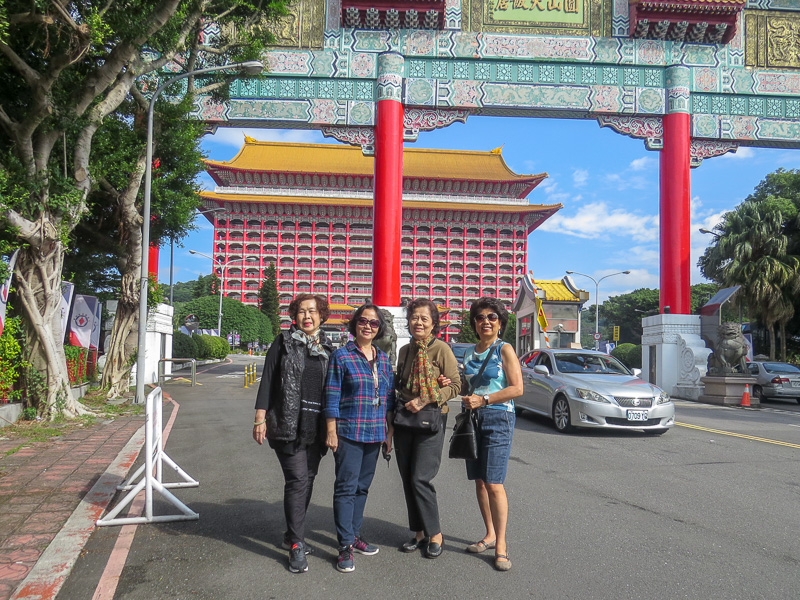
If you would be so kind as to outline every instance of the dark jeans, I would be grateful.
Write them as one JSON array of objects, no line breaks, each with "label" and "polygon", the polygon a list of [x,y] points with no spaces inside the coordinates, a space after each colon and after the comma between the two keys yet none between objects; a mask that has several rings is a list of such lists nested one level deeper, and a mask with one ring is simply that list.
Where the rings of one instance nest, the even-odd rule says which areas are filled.
[{"label": "dark jeans", "polygon": [[373,479],[381,445],[381,442],[369,443],[357,442],[338,436],[338,448],[334,455],[336,476],[333,501],[334,517],[339,547],[352,545],[360,532],[368,491]]},{"label": "dark jeans", "polygon": [[423,434],[401,428],[395,428],[393,441],[396,452],[397,462],[403,486],[408,515],[409,529],[414,532],[423,531],[426,537],[438,534],[441,530],[436,490],[432,482],[440,468],[443,444],[446,430],[447,414],[445,414],[439,431],[435,434]]},{"label": "dark jeans", "polygon": [[321,458],[319,441],[310,447],[299,447],[294,454],[288,454],[276,449],[276,454],[280,463],[285,479],[284,492],[284,509],[287,528],[286,539],[292,545],[299,542],[304,543],[305,525],[306,514],[312,494],[314,481],[317,474]]}]

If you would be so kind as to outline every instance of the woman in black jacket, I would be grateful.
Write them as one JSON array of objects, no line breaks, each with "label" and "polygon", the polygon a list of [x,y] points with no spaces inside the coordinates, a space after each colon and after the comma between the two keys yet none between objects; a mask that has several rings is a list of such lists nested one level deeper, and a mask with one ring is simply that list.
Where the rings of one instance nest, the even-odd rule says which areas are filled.
[{"label": "woman in black jacket", "polygon": [[320,327],[329,316],[328,302],[320,296],[309,294],[298,294],[289,306],[289,313],[294,325],[276,337],[267,354],[257,397],[253,434],[255,440],[260,446],[266,438],[269,445],[275,451],[284,474],[284,507],[287,529],[284,535],[283,547],[289,551],[289,570],[294,573],[307,572],[308,566],[305,555],[311,553],[304,539],[306,513],[321,458],[326,452],[324,419],[322,415],[323,390],[329,357],[334,349]]}]

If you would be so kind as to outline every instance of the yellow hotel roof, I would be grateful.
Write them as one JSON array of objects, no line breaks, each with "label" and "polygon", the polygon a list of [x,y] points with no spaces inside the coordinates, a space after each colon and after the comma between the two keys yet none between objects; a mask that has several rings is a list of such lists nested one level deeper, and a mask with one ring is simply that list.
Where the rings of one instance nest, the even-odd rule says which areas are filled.
[{"label": "yellow hotel roof", "polygon": [[[234,194],[222,194],[211,191],[200,191],[200,198],[222,202],[265,203],[276,204],[301,204],[355,206],[372,207],[374,201],[370,198],[332,198]],[[560,204],[548,205],[509,205],[505,204],[409,201],[403,200],[403,206],[409,208],[419,208],[439,210],[488,211],[507,213],[522,213],[556,211],[564,206]]]},{"label": "yellow hotel roof", "polygon": [[[228,168],[256,171],[294,172],[367,176],[374,174],[374,158],[363,155],[361,147],[336,144],[316,144],[258,141],[245,136],[245,144],[231,161],[205,161],[209,167]],[[546,178],[548,174],[528,175],[516,174],[506,165],[499,148],[491,151],[474,151],[429,149],[406,147],[403,153],[403,173],[404,177],[496,181],[521,181]]]}]

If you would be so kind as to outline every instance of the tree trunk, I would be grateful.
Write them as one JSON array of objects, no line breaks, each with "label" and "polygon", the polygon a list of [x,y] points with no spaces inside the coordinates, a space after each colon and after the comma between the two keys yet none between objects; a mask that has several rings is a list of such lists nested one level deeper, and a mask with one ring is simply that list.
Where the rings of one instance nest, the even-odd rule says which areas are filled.
[{"label": "tree trunk", "polygon": [[44,378],[38,411],[41,416],[51,420],[60,415],[69,418],[91,413],[79,402],[72,398],[63,341],[64,334],[61,328],[61,276],[64,248],[57,236],[55,227],[43,217],[36,223],[40,230],[41,242],[37,247],[30,246],[22,249],[15,267],[15,274],[19,298],[27,318],[26,323],[28,337],[27,356],[33,366]]},{"label": "tree trunk", "polygon": [[123,397],[129,389],[130,372],[134,363],[132,359],[137,347],[138,313],[139,291],[138,268],[136,274],[127,273],[123,275],[118,307],[112,328],[109,346],[106,350],[106,360],[102,374],[101,387],[108,388],[107,399]]},{"label": "tree trunk", "polygon": [[786,330],[786,323],[782,321],[780,324],[780,349],[781,361],[786,362],[787,358]]},{"label": "tree trunk", "polygon": [[769,360],[775,360],[776,354],[776,344],[775,327],[774,322],[767,327],[769,334],[769,344],[770,348],[769,353]]}]

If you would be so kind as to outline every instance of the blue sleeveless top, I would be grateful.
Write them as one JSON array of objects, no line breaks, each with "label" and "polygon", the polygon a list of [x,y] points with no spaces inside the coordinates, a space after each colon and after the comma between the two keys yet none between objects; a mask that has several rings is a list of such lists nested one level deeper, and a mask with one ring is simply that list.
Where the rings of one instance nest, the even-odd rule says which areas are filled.
[{"label": "blue sleeveless top", "polygon": [[[473,393],[480,396],[487,395],[500,391],[508,386],[507,378],[503,369],[501,350],[505,342],[501,342],[481,353],[475,353],[475,346],[465,355],[464,364],[464,371],[467,379],[473,387]],[[503,410],[513,412],[515,407],[512,399],[506,402],[489,404],[486,408]],[[479,381],[473,381],[488,353],[492,353]]]}]

